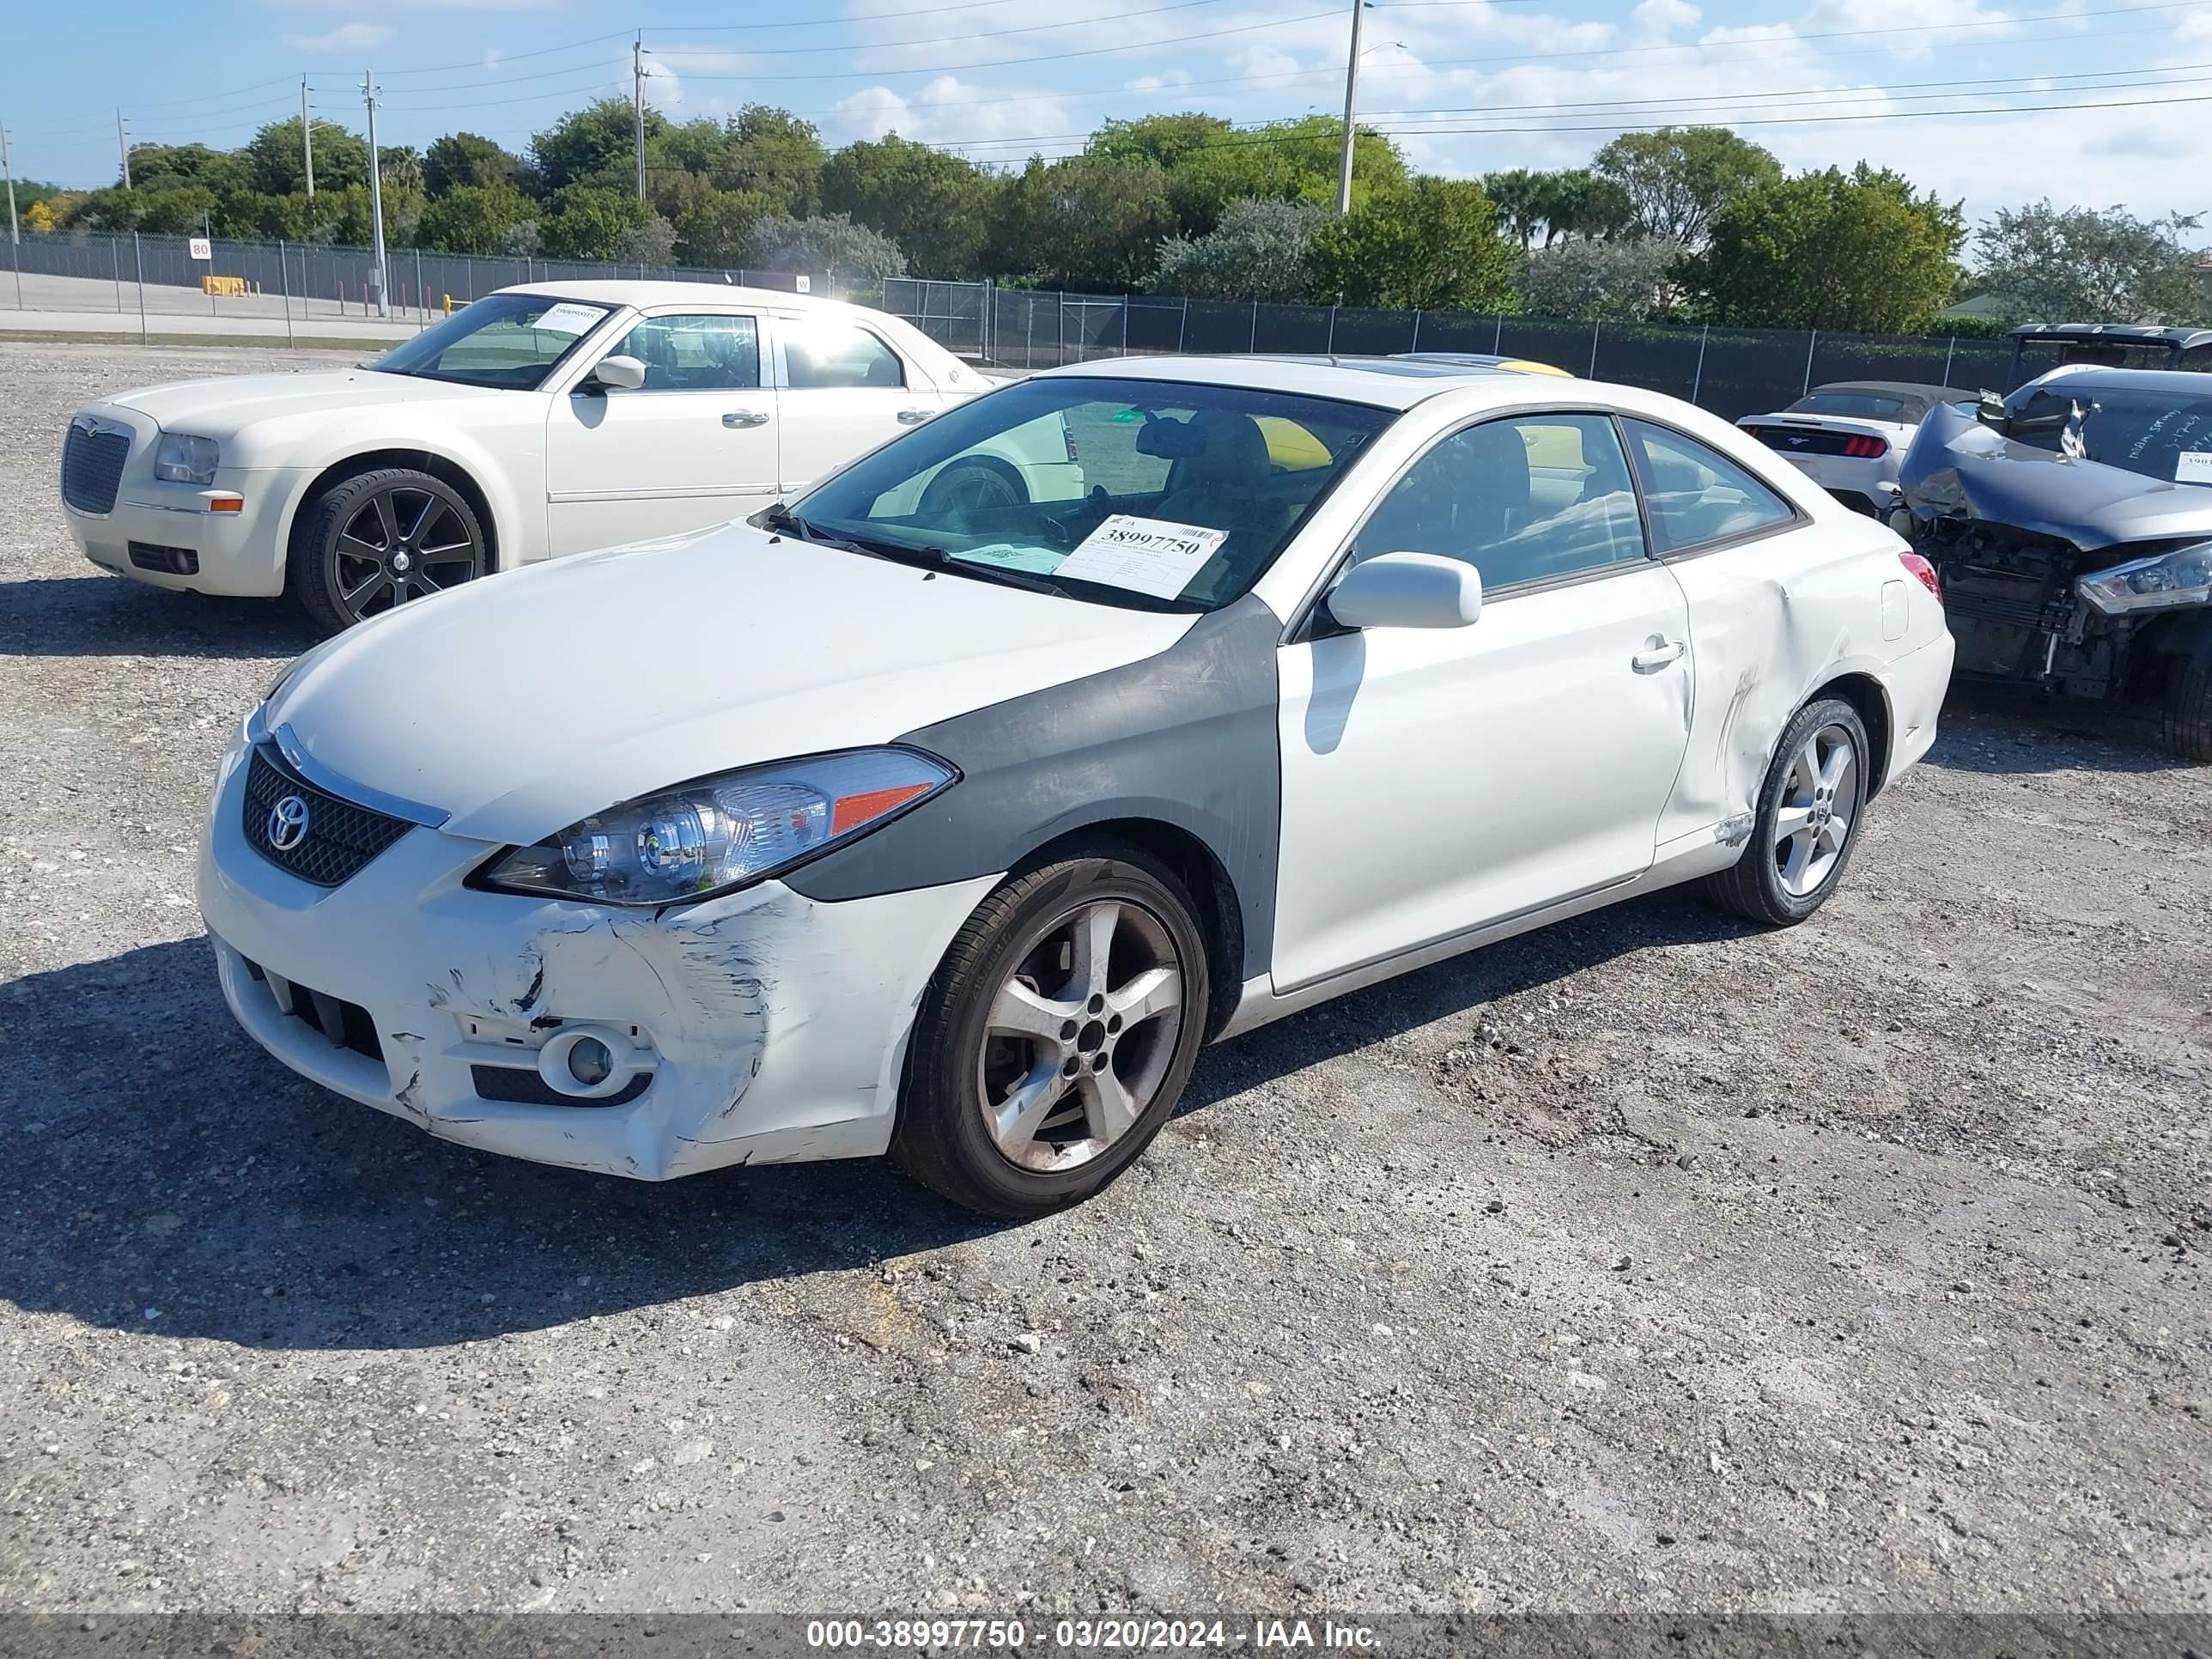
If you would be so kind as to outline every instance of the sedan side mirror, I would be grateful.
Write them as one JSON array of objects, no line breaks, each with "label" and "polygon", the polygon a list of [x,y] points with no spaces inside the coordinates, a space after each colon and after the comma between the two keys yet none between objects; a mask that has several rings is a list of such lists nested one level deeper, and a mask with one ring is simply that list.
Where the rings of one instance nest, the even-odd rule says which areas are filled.
[{"label": "sedan side mirror", "polygon": [[647,373],[647,365],[638,358],[624,356],[611,356],[601,360],[587,379],[586,384],[605,389],[638,390],[645,386]]},{"label": "sedan side mirror", "polygon": [[1328,612],[1340,623],[1349,628],[1458,628],[1474,623],[1479,617],[1482,602],[1481,581],[1476,568],[1462,561],[1428,553],[1405,551],[1379,555],[1353,566],[1327,596]]}]

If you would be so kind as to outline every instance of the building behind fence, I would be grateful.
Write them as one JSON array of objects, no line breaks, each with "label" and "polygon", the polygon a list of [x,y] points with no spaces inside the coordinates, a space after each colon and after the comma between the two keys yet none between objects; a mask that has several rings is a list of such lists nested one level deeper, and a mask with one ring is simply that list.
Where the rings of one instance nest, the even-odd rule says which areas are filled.
[{"label": "building behind fence", "polygon": [[[1024,371],[1121,356],[1189,353],[1384,354],[1407,352],[1495,353],[1540,361],[1577,374],[1672,393],[1729,419],[1778,408],[1822,382],[1874,379],[2010,391],[2012,354],[2008,341],[1615,322],[1580,322],[1455,312],[1215,301],[1150,295],[1099,296],[998,287],[990,283],[898,278],[835,291],[908,319],[948,349],[977,361]],[[362,248],[211,240],[207,259],[195,259],[185,237],[76,233],[25,236],[11,250],[20,278],[73,278],[38,291],[33,308],[217,313],[247,304],[303,318],[371,315],[370,254]],[[831,283],[793,273],[465,255],[401,248],[388,254],[389,304],[395,317],[426,321],[495,289],[543,281],[641,278],[829,293]],[[204,294],[203,277],[230,277],[248,291],[243,300]]]}]

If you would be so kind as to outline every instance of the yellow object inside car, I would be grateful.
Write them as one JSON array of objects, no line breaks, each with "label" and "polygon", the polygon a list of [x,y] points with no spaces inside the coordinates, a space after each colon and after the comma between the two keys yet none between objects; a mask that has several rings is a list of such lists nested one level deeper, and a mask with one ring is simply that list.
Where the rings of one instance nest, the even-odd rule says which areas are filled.
[{"label": "yellow object inside car", "polygon": [[1497,364],[1498,368],[1509,371],[1572,378],[1570,371],[1548,364],[1532,360],[1513,359],[1499,359]]},{"label": "yellow object inside car", "polygon": [[1304,425],[1282,416],[1259,416],[1252,417],[1265,438],[1269,461],[1276,468],[1289,473],[1328,466],[1334,459],[1326,446]]}]

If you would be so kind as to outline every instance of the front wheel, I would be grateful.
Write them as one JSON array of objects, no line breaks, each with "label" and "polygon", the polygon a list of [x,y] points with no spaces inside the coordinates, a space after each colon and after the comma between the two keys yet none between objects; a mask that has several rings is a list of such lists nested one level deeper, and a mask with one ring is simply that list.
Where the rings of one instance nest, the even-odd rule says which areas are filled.
[{"label": "front wheel", "polygon": [[1801,709],[1784,734],[1762,787],[1749,839],[1736,866],[1706,878],[1706,894],[1722,908],[1748,919],[1774,926],[1790,926],[1812,915],[1834,890],[1847,868],[1866,799],[1870,745],[1857,710],[1843,700],[1829,697]]},{"label": "front wheel", "polygon": [[958,934],[927,991],[917,1018],[892,1155],[909,1174],[957,1203],[1010,1220],[1034,1218],[1090,1197],[1133,1162],[1172,1114],[1202,1043],[1210,992],[1205,945],[1188,897],[1172,873],[1134,848],[1103,845],[1012,878],[986,899]]},{"label": "front wheel", "polygon": [[474,509],[457,490],[439,478],[413,469],[391,468],[361,473],[332,484],[301,510],[289,553],[289,586],[316,625],[325,634],[335,634],[371,616],[483,575],[488,572],[485,537]]},{"label": "front wheel", "polygon": [[2174,755],[2198,763],[2212,763],[2212,633],[2209,633],[2189,653],[2174,663],[2164,697],[2161,735],[2164,746]]}]

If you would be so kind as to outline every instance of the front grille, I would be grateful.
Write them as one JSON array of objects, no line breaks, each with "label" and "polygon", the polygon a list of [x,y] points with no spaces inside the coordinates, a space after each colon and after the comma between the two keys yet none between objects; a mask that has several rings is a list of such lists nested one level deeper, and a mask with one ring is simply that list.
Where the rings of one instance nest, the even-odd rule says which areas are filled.
[{"label": "front grille", "polygon": [[245,964],[252,978],[269,985],[281,1011],[320,1033],[334,1045],[380,1063],[384,1058],[380,1038],[370,1014],[362,1006],[280,978],[248,959]]},{"label": "front grille", "polygon": [[[290,873],[318,885],[334,888],[346,881],[408,831],[410,823],[337,798],[304,781],[286,765],[271,744],[256,747],[251,760],[242,806],[243,831],[249,844],[265,859]],[[280,849],[271,834],[279,803],[296,799],[305,809],[304,832],[295,844]]]},{"label": "front grille", "polygon": [[474,1091],[480,1098],[501,1102],[583,1108],[611,1107],[628,1103],[642,1095],[653,1079],[651,1073],[638,1073],[617,1093],[602,1098],[581,1098],[561,1093],[546,1083],[538,1071],[473,1063],[470,1067]]},{"label": "front grille", "polygon": [[103,514],[112,509],[131,441],[126,434],[103,429],[89,430],[73,422],[68,429],[63,451],[62,491],[66,503],[82,512]]},{"label": "front grille", "polygon": [[198,555],[195,550],[134,541],[127,543],[128,552],[131,563],[138,568],[181,576],[196,575],[199,570]]},{"label": "front grille", "polygon": [[1770,447],[1790,454],[1839,455],[1844,454],[1853,435],[1820,428],[1793,427],[1754,427],[1748,429],[1754,437]]}]

